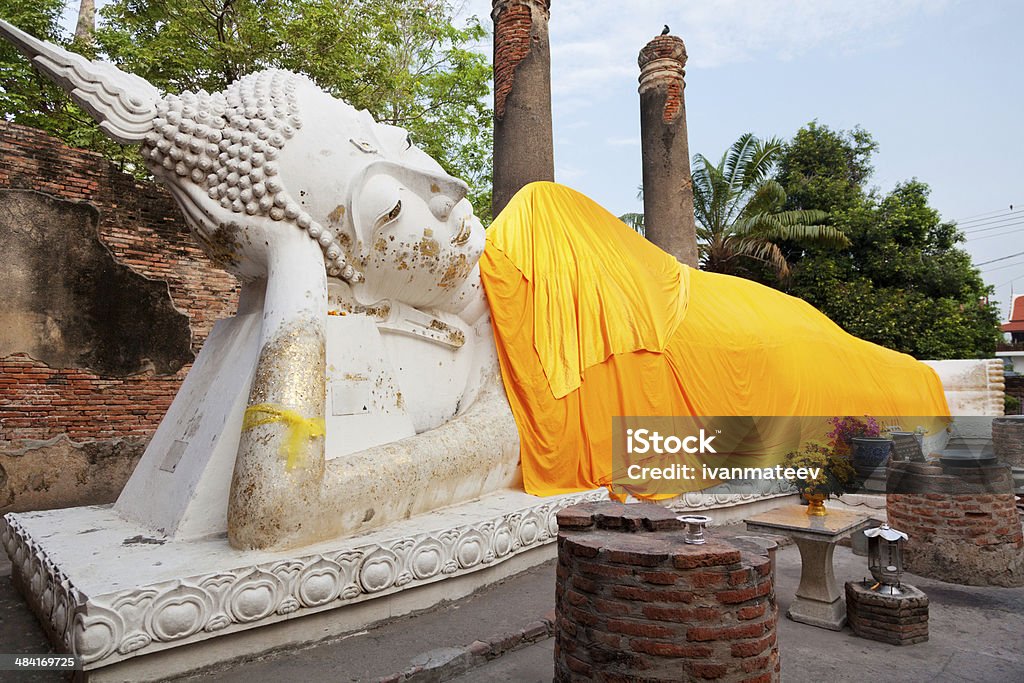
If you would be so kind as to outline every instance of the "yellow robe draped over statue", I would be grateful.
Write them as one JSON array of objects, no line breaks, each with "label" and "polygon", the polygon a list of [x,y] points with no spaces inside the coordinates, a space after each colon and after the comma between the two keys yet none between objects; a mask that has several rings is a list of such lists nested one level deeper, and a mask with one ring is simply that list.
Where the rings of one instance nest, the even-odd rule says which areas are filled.
[{"label": "yellow robe draped over statue", "polygon": [[[530,494],[551,495],[611,485],[613,416],[934,416],[929,429],[941,428],[949,413],[941,383],[933,370],[912,358],[853,337],[806,302],[745,279],[699,271],[682,265],[588,198],[564,186],[548,182],[527,184],[510,202],[488,230],[486,248],[480,262],[483,283],[489,301],[503,379],[520,435],[524,484]],[[708,484],[698,480],[680,483],[680,490],[695,490]],[[816,422],[818,440],[824,440],[824,422]],[[692,455],[685,462],[700,463]]]}]

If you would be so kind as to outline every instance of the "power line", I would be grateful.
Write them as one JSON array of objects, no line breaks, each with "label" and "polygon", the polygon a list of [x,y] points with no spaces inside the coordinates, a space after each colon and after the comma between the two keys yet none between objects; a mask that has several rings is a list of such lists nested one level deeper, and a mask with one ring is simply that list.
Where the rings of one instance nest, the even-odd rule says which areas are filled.
[{"label": "power line", "polygon": [[[1006,211],[1006,209],[1000,209],[964,217],[960,219],[955,219],[955,222],[970,222],[971,219],[983,216],[989,215]],[[1008,205],[1010,206],[1019,205],[1024,205],[1024,202],[1013,202]]]},{"label": "power line", "polygon": [[[1014,228],[1005,232],[986,235],[979,237],[969,237],[968,240],[972,242],[976,242],[985,239],[1004,236],[1020,232],[1023,228],[1019,227],[1014,227]],[[999,227],[1024,226],[1024,220],[1019,222]]]},{"label": "power line", "polygon": [[988,222],[977,223],[964,229],[959,224],[957,227],[962,229],[963,232],[967,233],[976,232],[988,229],[986,226],[996,226],[1001,223],[1004,223],[1008,221],[1015,221],[1024,218],[1024,212],[1014,212],[1014,215],[1008,215],[995,218]]},{"label": "power line", "polygon": [[978,267],[992,263],[1005,260],[1019,256],[1024,255],[1024,251],[1016,252],[1016,253],[1005,256],[987,261],[975,264],[974,265]]},{"label": "power line", "polygon": [[995,271],[1007,268],[1024,266],[1024,261],[1020,262],[1012,263],[994,267],[985,270],[986,274],[991,273]]},{"label": "power line", "polygon": [[986,232],[990,230],[995,230],[1001,227],[1005,227],[1010,224],[1018,221],[1024,219],[1024,216],[1012,216],[1009,218],[1005,218],[993,223],[987,223],[983,225],[977,225],[967,230],[960,230],[965,234],[976,234],[979,232]]},{"label": "power line", "polygon": [[960,226],[966,226],[970,228],[1005,219],[1018,217],[1024,210],[1016,210],[1014,211],[1009,211],[996,215],[970,221],[956,222]]},{"label": "power line", "polygon": [[966,229],[971,229],[991,223],[1009,219],[1017,218],[1020,212],[1015,211],[1013,212],[1009,212],[973,221],[961,222],[956,222],[957,226]]},{"label": "power line", "polygon": [[1017,276],[998,285],[993,286],[997,289],[1013,283],[1020,279],[1024,279],[1024,274]]},{"label": "power line", "polygon": [[1008,228],[1019,225],[1024,224],[1024,221],[1016,221],[1000,225],[968,233],[963,233],[968,240],[973,238],[980,233],[990,232],[992,230],[998,230]]}]

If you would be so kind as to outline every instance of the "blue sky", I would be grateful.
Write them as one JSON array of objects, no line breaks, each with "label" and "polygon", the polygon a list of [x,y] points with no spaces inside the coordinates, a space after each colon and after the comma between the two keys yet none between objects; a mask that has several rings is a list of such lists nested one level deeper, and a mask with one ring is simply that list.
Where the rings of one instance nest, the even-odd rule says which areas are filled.
[{"label": "blue sky", "polygon": [[[887,192],[899,181],[915,177],[932,186],[931,202],[947,220],[973,219],[962,227],[973,232],[965,246],[978,263],[1024,250],[1024,141],[1020,129],[1024,111],[1024,60],[1020,45],[1024,3],[995,0],[960,2],[953,0],[733,0],[613,2],[601,0],[553,0],[550,20],[556,179],[590,195],[616,214],[643,209],[635,197],[641,178],[636,58],[640,48],[667,24],[688,46],[686,101],[690,151],[716,159],[743,132],[788,138],[812,118],[833,128],[847,129],[860,124],[880,143],[871,184]],[[1024,293],[1024,255],[981,267],[987,282],[995,286],[1005,318],[1012,280],[1015,293]],[[487,19],[490,0],[469,0],[467,11]]]},{"label": "blue sky", "polygon": [[[707,0],[692,3],[682,0],[553,0],[550,20],[556,179],[586,193],[617,214],[643,209],[635,193],[641,179],[636,54],[666,23],[688,46],[686,101],[690,151],[716,159],[743,132],[787,138],[811,119],[839,130],[860,124],[880,143],[871,184],[887,192],[899,181],[915,177],[932,186],[931,202],[946,220],[960,220],[969,237],[966,247],[978,264],[1024,250],[1024,137],[1019,133],[1024,111],[1024,61],[1020,46],[1024,3],[1014,0]],[[1006,315],[1011,292],[1024,293],[1023,255],[980,267]],[[489,28],[490,0],[465,0],[463,15],[477,14]],[[77,2],[70,0],[69,15],[77,11]],[[478,49],[490,56],[489,42]]]}]

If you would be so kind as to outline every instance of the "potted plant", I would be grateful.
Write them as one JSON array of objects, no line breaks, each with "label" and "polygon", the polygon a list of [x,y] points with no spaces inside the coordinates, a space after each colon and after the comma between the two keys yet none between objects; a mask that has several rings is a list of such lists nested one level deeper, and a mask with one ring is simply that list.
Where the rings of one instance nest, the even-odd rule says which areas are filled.
[{"label": "potted plant", "polygon": [[833,428],[828,434],[833,448],[837,453],[850,455],[854,467],[860,470],[869,472],[884,464],[890,455],[892,442],[884,433],[877,420],[873,417],[866,415],[862,418],[850,416],[829,418],[829,422]]},{"label": "potted plant", "polygon": [[855,472],[848,458],[839,454],[830,446],[814,442],[808,442],[800,450],[787,454],[784,466],[808,472],[808,477],[795,479],[794,484],[808,503],[807,515],[822,516],[828,514],[823,502],[832,495],[839,496],[848,491],[855,478]]}]

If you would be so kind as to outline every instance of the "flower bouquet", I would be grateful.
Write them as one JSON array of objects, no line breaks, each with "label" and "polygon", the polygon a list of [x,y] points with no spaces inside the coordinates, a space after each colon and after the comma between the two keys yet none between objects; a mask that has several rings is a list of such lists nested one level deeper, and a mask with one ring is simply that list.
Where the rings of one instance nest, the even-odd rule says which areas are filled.
[{"label": "flower bouquet", "polygon": [[829,418],[828,422],[834,428],[826,434],[830,441],[830,445],[835,452],[840,455],[850,455],[854,438],[882,438],[882,430],[877,420],[873,417],[866,415],[862,418],[850,416]]},{"label": "flower bouquet", "polygon": [[838,496],[848,491],[855,478],[855,471],[847,457],[837,454],[833,447],[810,441],[799,450],[788,454],[784,465],[807,473],[807,477],[795,479],[794,484],[808,502],[808,515],[817,516],[826,515],[824,500],[833,495]]}]

